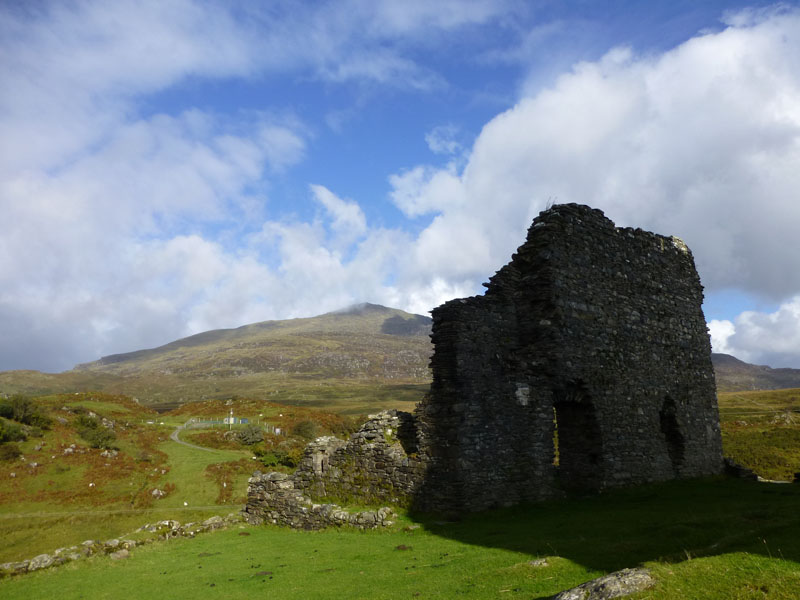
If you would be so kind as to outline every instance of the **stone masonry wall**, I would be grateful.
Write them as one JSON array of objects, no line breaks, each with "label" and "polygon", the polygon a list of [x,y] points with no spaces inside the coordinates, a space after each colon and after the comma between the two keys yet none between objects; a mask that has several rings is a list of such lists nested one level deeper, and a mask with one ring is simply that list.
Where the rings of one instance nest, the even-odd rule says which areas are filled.
[{"label": "stone masonry wall", "polygon": [[558,205],[540,215],[531,226],[526,242],[488,284],[485,296],[450,301],[433,311],[433,385],[417,412],[425,440],[419,451],[431,457],[430,467],[417,500],[419,506],[435,510],[475,510],[556,496],[568,491],[593,491],[612,486],[714,474],[722,471],[721,444],[709,338],[702,310],[702,289],[690,251],[680,240],[633,229],[619,229],[598,210],[576,205]]},{"label": "stone masonry wall", "polygon": [[411,414],[393,410],[374,415],[346,442],[334,437],[320,437],[307,445],[303,457],[294,474],[270,473],[266,474],[256,473],[249,481],[245,518],[252,523],[271,522],[300,528],[315,529],[332,525],[354,525],[361,528],[372,528],[390,524],[393,513],[387,508],[351,514],[337,505],[326,502],[332,499],[370,504],[389,503],[398,506],[406,506],[410,504],[424,474],[424,464],[416,455],[416,437]]},{"label": "stone masonry wall", "polygon": [[[680,240],[635,229],[618,228],[597,209],[572,204],[555,206],[536,217],[525,241],[508,263],[490,279],[485,295],[450,301],[432,311],[434,354],[431,361],[433,385],[413,415],[392,411],[372,417],[348,442],[324,437],[310,444],[296,474],[279,484],[299,497],[356,499],[360,502],[387,502],[429,511],[458,513],[557,497],[569,492],[591,492],[609,487],[721,473],[723,469],[719,423],[708,332],[702,310],[702,289],[690,250]],[[245,510],[262,519],[267,488],[278,480],[261,475]]]}]

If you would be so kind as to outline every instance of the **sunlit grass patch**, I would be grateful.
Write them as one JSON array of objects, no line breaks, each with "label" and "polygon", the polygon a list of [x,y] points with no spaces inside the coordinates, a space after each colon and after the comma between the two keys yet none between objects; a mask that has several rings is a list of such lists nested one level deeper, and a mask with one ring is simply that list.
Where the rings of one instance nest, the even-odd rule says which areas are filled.
[{"label": "sunlit grass patch", "polygon": [[642,565],[652,568],[657,586],[636,598],[762,598],[788,600],[800,596],[799,488],[720,479],[678,482],[615,491],[600,496],[490,511],[449,523],[431,516],[401,517],[391,530],[361,532],[349,529],[306,532],[271,526],[233,528],[227,531],[135,549],[130,559],[117,563],[103,557],[65,568],[0,582],[2,598],[49,597],[54,593],[63,598],[113,598],[134,587],[145,598],[170,589],[170,598],[224,597],[233,599],[258,597],[295,598],[544,598],[610,571]]}]

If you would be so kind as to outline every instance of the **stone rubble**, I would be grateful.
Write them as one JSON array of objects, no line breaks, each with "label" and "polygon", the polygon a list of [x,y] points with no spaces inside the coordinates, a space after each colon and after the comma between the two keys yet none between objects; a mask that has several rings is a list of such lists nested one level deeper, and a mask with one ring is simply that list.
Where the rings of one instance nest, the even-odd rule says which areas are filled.
[{"label": "stone rubble", "polygon": [[240,513],[231,513],[225,517],[213,516],[200,523],[189,523],[183,524],[174,520],[165,520],[152,524],[147,524],[136,530],[155,534],[154,536],[139,541],[121,538],[117,538],[104,541],[87,540],[78,545],[57,549],[51,554],[42,554],[27,560],[0,564],[0,579],[11,576],[23,574],[61,565],[95,555],[108,555],[114,560],[128,558],[133,548],[160,540],[166,540],[179,537],[193,538],[200,533],[221,529],[242,521]]}]

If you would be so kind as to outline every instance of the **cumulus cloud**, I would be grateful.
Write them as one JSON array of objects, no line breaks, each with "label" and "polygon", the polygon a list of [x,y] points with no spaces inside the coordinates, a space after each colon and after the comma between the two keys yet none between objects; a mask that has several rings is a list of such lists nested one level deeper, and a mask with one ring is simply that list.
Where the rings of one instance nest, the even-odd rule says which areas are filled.
[{"label": "cumulus cloud", "polygon": [[337,242],[347,247],[366,232],[367,228],[365,215],[357,203],[339,198],[324,186],[311,184],[310,188],[315,198],[325,209],[332,219],[331,228],[338,238]]},{"label": "cumulus cloud", "polygon": [[[439,275],[447,280],[502,264],[522,238],[531,218],[550,201],[587,203],[602,209],[620,225],[639,226],[683,238],[693,250],[704,284],[711,290],[732,287],[780,300],[800,290],[800,255],[791,250],[800,214],[796,194],[800,181],[800,12],[782,9],[730,20],[730,26],[719,32],[700,35],[663,54],[640,56],[631,48],[613,48],[600,61],[578,63],[548,88],[525,95],[514,107],[490,120],[476,140],[463,171],[422,164],[391,177],[392,199],[408,216],[432,213],[435,217],[414,246],[421,260],[435,250],[448,253],[449,261],[441,260]],[[440,178],[449,185],[432,185]]]},{"label": "cumulus cloud", "polygon": [[5,134],[0,139],[0,162],[5,170],[13,171],[33,165],[46,168],[57,166],[101,139],[106,131],[125,118],[136,95],[160,90],[192,74],[198,76],[245,75],[255,67],[256,59],[249,45],[257,41],[250,31],[241,31],[229,14],[218,6],[179,0],[175,2],[125,2],[43,3],[34,8],[8,7],[0,12],[0,51],[5,58],[0,64],[0,79],[5,89],[15,92],[0,95],[0,126]]},{"label": "cumulus cloud", "polygon": [[746,313],[731,321],[711,322],[715,348],[749,358],[766,356],[799,364],[800,260],[792,249],[799,212],[800,168],[800,17],[797,11],[735,13],[721,32],[700,35],[665,54],[641,56],[632,48],[613,48],[600,61],[579,63],[544,90],[527,86],[516,105],[488,122],[469,150],[449,126],[431,129],[425,141],[444,164],[405,164],[389,177],[389,199],[409,221],[394,228],[371,224],[357,199],[342,198],[325,180],[311,185],[309,196],[320,209],[308,219],[271,212],[270,180],[305,159],[314,135],[299,117],[277,109],[225,115],[187,106],[166,115],[148,109],[147,98],[193,78],[245,78],[286,71],[330,83],[357,83],[427,90],[447,85],[441,75],[415,60],[416,52],[498,17],[510,6],[496,2],[365,2],[306,4],[292,14],[243,3],[233,12],[220,3],[178,2],[43,4],[40,9],[0,9],[0,81],[15,93],[0,95],[0,210],[9,226],[0,238],[0,368],[39,367],[55,371],[104,354],[157,345],[199,331],[267,319],[311,315],[366,300],[423,312],[450,298],[480,292],[479,283],[508,260],[533,217],[548,201],[588,203],[603,209],[621,225],[640,226],[684,238],[692,248],[707,288],[738,287],[783,301],[775,314]]},{"label": "cumulus cloud", "polygon": [[457,139],[459,132],[459,127],[451,124],[437,126],[425,135],[425,141],[432,152],[436,154],[450,155],[455,154],[461,151],[463,147]]},{"label": "cumulus cloud", "polygon": [[438,169],[427,166],[419,166],[389,177],[389,182],[392,187],[391,198],[395,205],[408,217],[415,217],[435,212],[440,212],[450,209],[459,210],[464,200],[463,183],[456,172],[455,164],[451,163],[447,169]]},{"label": "cumulus cloud", "polygon": [[734,353],[735,349],[731,347],[729,341],[731,337],[735,332],[735,325],[729,320],[722,320],[712,319],[707,323],[711,340],[712,348],[713,352],[728,354]]},{"label": "cumulus cloud", "polygon": [[746,311],[737,316],[734,320],[711,321],[709,325],[714,351],[728,353],[748,362],[759,364],[767,364],[773,367],[798,367],[798,348],[800,348],[800,294],[781,304],[777,310],[770,313]]},{"label": "cumulus cloud", "polygon": [[[196,331],[263,319],[311,314],[361,300],[400,301],[391,281],[398,248],[409,244],[406,233],[367,227],[365,215],[355,201],[342,199],[322,185],[312,185],[312,196],[324,210],[314,223],[284,223],[268,209],[269,176],[280,174],[304,159],[311,131],[298,116],[281,109],[222,114],[187,105],[167,115],[153,110],[148,98],[192,80],[246,79],[291,71],[310,78],[339,83],[360,82],[423,90],[445,85],[441,76],[412,58],[419,44],[434,45],[464,27],[488,22],[507,8],[497,3],[479,0],[457,3],[347,1],[343,3],[238,6],[182,0],[166,3],[146,0],[142,2],[89,2],[7,6],[0,10],[0,80],[7,93],[0,95],[0,210],[8,226],[0,240],[0,313],[4,333],[0,361],[3,369],[35,365],[52,371],[108,353],[155,345]],[[262,234],[252,234],[263,223]]]}]

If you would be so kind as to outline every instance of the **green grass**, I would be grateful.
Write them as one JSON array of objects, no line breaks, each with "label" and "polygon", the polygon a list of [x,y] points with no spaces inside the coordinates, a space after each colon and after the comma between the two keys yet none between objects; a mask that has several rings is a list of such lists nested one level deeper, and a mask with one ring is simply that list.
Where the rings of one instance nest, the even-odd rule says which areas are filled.
[{"label": "green grass", "polygon": [[[170,441],[163,443],[159,448],[168,455],[169,472],[162,482],[165,484],[170,483],[176,486],[175,491],[159,501],[160,507],[181,507],[185,501],[191,506],[207,506],[216,504],[216,499],[219,492],[214,485],[210,485],[208,480],[205,476],[205,469],[212,464],[234,461],[253,455],[248,451],[230,451],[218,450],[202,451]],[[254,471],[257,466],[254,460]]]},{"label": "green grass", "polygon": [[[349,530],[301,532],[272,527],[238,529],[136,549],[130,559],[117,563],[103,557],[0,582],[0,598],[112,598],[121,594],[178,598],[247,598],[263,596],[282,598],[454,598],[543,598],[609,571],[640,565],[651,567],[659,583],[637,598],[750,598],[797,599],[800,595],[800,486],[713,479],[637,487],[593,497],[481,513],[452,524],[422,515],[413,516],[422,527],[404,532],[413,519],[405,516],[392,531],[360,532]],[[107,539],[131,532],[144,523],[170,518],[184,523],[234,511],[247,483],[250,450],[204,452],[167,441],[172,428],[187,421],[191,412],[155,417],[165,426],[139,423],[153,417],[125,400],[101,400],[85,397],[72,402],[101,402],[94,410],[107,416],[115,407],[127,409],[132,428],[120,430],[121,455],[134,457],[143,443],[152,444],[153,459],[145,461],[128,460],[128,471],[109,469],[96,453],[50,460],[51,449],[72,439],[70,427],[60,425],[40,439],[23,443],[26,455],[43,463],[35,476],[27,472],[8,478],[21,464],[0,465],[0,479],[15,487],[0,509],[0,562],[27,558],[88,539]],[[771,480],[776,473],[800,471],[800,428],[792,419],[800,406],[798,390],[721,395],[720,405],[725,453]],[[261,405],[256,401],[236,400],[237,414],[305,418],[305,409]],[[127,498],[131,484],[175,488],[168,496],[145,508],[132,508]],[[35,501],[37,497],[78,487],[83,494],[68,502]],[[226,476],[235,497],[219,506],[221,474]],[[86,493],[86,481],[99,480],[99,505]],[[225,402],[194,405],[217,414]],[[532,567],[530,559],[547,556],[548,567]],[[66,399],[59,397],[50,401],[54,417]],[[49,444],[37,454],[32,448],[42,440]]]},{"label": "green grass", "polygon": [[[246,481],[238,471],[227,478],[226,484],[238,491],[220,501],[221,481],[211,477],[205,471],[209,464],[229,463],[250,455],[249,451],[205,451],[192,449],[168,440],[175,425],[185,423],[184,415],[159,416],[123,397],[94,394],[68,394],[35,399],[53,419],[52,429],[44,431],[42,438],[31,438],[19,444],[26,460],[0,461],[0,562],[25,559],[64,546],[77,544],[86,539],[108,539],[132,531],[146,522],[170,518],[181,520],[202,520],[212,515],[236,511],[246,488]],[[118,455],[103,457],[100,449],[88,449],[76,432],[75,414],[60,409],[65,406],[86,408],[116,420]],[[150,493],[155,488],[171,491],[166,497],[155,501]],[[165,425],[147,425],[146,420],[164,421]],[[72,454],[63,454],[70,444],[77,446]]]},{"label": "green grass", "polygon": [[710,557],[689,559],[677,564],[649,564],[658,582],[654,588],[640,594],[630,596],[629,600],[643,599],[654,600],[664,600],[689,598],[729,600],[742,599],[795,599],[800,592],[800,565],[795,561],[770,556],[766,547],[767,555],[747,552],[736,552]]},{"label": "green grass", "polygon": [[146,523],[153,523],[160,520],[173,519],[183,522],[198,522],[216,514],[223,515],[234,511],[234,507],[218,507],[203,509],[162,508],[157,506],[147,509],[80,507],[60,507],[45,503],[3,505],[0,515],[0,563],[20,560],[44,553],[49,553],[60,547],[66,547],[78,544],[87,539],[107,540],[131,533]]},{"label": "green grass", "polygon": [[[800,487],[715,479],[639,487],[588,498],[479,513],[459,522],[442,522],[430,517],[420,518],[421,528],[410,530],[407,517],[390,531],[331,530],[320,532],[303,532],[270,526],[246,527],[134,549],[131,559],[115,563],[104,557],[0,582],[0,596],[7,599],[43,597],[100,599],[134,594],[139,597],[200,598],[459,598],[543,598],[610,571],[645,564],[653,569],[658,586],[637,598],[745,598],[796,599],[800,593],[800,514]],[[528,562],[543,556],[549,566],[537,567]]]},{"label": "green grass", "polygon": [[105,416],[123,417],[132,413],[131,409],[116,403],[97,400],[79,400],[81,401],[65,402],[64,405],[71,408],[80,408],[101,413]]},{"label": "green grass", "polygon": [[800,390],[789,389],[755,392],[735,392],[719,394],[719,402],[724,454],[739,463],[751,469],[765,479],[785,481],[792,481],[795,473],[800,472]]}]

